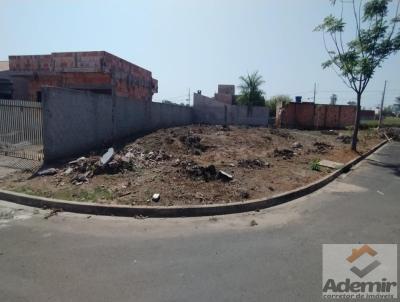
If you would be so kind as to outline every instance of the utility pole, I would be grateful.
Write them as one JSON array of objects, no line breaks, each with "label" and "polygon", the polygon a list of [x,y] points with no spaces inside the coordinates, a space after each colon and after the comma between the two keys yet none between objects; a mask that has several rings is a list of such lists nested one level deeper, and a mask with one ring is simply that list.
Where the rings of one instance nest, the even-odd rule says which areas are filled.
[{"label": "utility pole", "polygon": [[313,101],[315,105],[316,97],[316,83],[314,83],[314,88]]},{"label": "utility pole", "polygon": [[380,113],[379,118],[378,129],[380,129],[383,117],[383,108],[385,95],[386,89],[387,81],[385,80],[383,93],[382,96],[380,108]]},{"label": "utility pole", "polygon": [[190,87],[188,90],[188,99],[187,97],[188,106],[190,106],[190,102],[191,98],[190,93]]}]

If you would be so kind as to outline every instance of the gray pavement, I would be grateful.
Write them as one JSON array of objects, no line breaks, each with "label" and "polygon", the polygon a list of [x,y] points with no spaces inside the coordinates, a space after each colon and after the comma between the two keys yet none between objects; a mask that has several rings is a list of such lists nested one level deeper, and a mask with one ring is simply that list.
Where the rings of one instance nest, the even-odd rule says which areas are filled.
[{"label": "gray pavement", "polygon": [[207,217],[176,219],[140,219],[101,217],[63,213],[46,219],[42,218],[47,212],[4,202],[0,202],[0,301],[222,301],[321,301],[322,243],[398,243],[400,236],[400,143],[390,143],[364,161],[347,174],[315,193],[283,205],[257,212],[211,218]]}]

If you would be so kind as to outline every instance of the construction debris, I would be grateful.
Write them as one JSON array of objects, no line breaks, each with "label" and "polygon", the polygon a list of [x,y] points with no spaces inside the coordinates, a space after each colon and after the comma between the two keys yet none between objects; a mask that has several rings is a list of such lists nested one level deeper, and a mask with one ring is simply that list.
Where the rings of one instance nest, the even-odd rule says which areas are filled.
[{"label": "construction debris", "polygon": [[342,163],[332,161],[328,160],[324,160],[326,159],[319,161],[319,165],[325,167],[331,168],[334,169],[338,169],[342,167],[343,167],[344,164]]},{"label": "construction debris", "polygon": [[400,141],[400,128],[398,127],[392,127],[388,128],[383,128],[379,130],[379,133],[381,137],[386,139],[388,138],[392,139],[396,141]]},{"label": "construction debris", "polygon": [[154,194],[153,193],[152,200],[154,202],[159,202],[160,200],[160,194],[158,193]]},{"label": "construction debris", "polygon": [[193,153],[191,154],[199,155],[208,149],[208,146],[202,144],[201,141],[201,137],[196,135],[192,135],[191,133],[188,133],[188,135],[184,135],[179,137],[179,140]]},{"label": "construction debris", "polygon": [[336,140],[340,141],[345,144],[350,144],[352,138],[351,137],[351,136],[343,134],[339,134],[336,139]]},{"label": "construction debris", "polygon": [[318,141],[313,144],[316,148],[313,151],[320,154],[324,154],[328,152],[329,150],[333,149],[333,146],[327,143],[323,142],[320,142]]},{"label": "construction debris", "polygon": [[270,165],[270,164],[263,161],[264,160],[256,159],[242,159],[238,161],[238,166],[246,168],[253,168],[251,169],[257,168],[261,168],[266,166],[269,167]]},{"label": "construction debris", "polygon": [[298,142],[294,142],[292,145],[292,148],[296,149],[301,148],[304,146],[302,144]]},{"label": "construction debris", "polygon": [[229,181],[233,180],[233,176],[232,175],[227,173],[227,172],[220,170],[218,173],[218,178],[222,180],[223,181]]},{"label": "construction debris", "polygon": [[282,159],[289,159],[293,157],[294,156],[294,152],[292,150],[288,149],[274,149],[274,153],[273,151],[274,157],[282,157]]},{"label": "construction debris", "polygon": [[327,135],[338,135],[338,132],[334,130],[321,130],[321,133]]},{"label": "construction debris", "polygon": [[215,180],[217,177],[217,171],[214,165],[209,165],[205,167],[197,165],[197,164],[193,162],[188,162],[185,168],[186,173],[190,175],[192,179],[202,179],[208,182],[208,181]]},{"label": "construction debris", "polygon": [[54,175],[58,173],[58,170],[55,168],[47,168],[49,169],[42,170],[37,172],[37,175],[40,176],[49,176]]},{"label": "construction debris", "polygon": [[100,162],[102,166],[103,164],[103,166],[109,162],[113,157],[115,153],[114,154],[114,150],[113,148],[109,148],[107,152],[101,157]]}]

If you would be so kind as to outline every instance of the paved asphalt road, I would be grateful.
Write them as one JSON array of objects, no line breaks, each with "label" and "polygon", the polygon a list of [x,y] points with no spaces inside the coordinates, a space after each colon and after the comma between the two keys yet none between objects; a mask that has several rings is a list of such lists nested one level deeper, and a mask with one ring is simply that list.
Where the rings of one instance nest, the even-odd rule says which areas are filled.
[{"label": "paved asphalt road", "polygon": [[[4,202],[0,202],[0,302],[29,301],[86,301],[317,301],[321,301],[321,243],[398,243],[400,236],[400,143],[390,143],[350,172],[312,195],[277,207],[258,212],[212,218],[208,217],[180,219],[138,219],[98,217],[65,213],[43,220],[45,212]],[[253,219],[258,225],[251,226]]]}]

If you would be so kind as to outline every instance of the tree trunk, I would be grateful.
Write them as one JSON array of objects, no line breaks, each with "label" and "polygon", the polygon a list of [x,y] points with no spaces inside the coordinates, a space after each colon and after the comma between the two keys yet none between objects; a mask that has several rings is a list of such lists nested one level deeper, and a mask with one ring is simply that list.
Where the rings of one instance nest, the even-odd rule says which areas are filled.
[{"label": "tree trunk", "polygon": [[351,149],[356,152],[357,148],[358,134],[360,121],[361,113],[361,93],[357,93],[357,103],[355,120],[354,127],[353,136],[352,138]]}]

